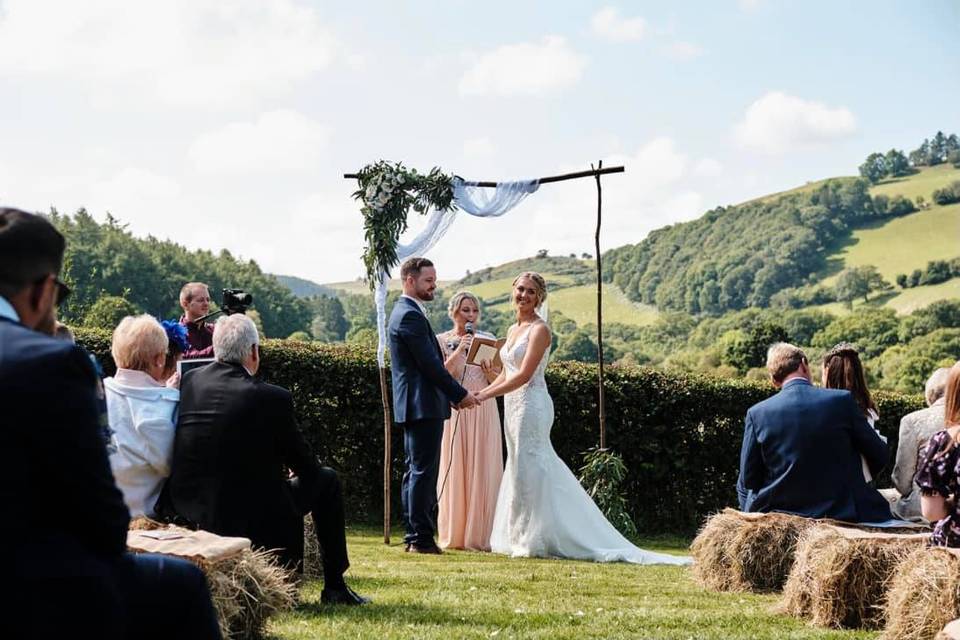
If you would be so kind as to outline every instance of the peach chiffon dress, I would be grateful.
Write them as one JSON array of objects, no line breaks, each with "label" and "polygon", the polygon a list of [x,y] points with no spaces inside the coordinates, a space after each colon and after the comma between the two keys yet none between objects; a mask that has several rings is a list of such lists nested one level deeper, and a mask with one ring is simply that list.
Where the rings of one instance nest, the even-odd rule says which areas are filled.
[{"label": "peach chiffon dress", "polygon": [[[503,468],[501,424],[495,399],[488,399],[478,407],[460,412],[453,408],[450,418],[444,423],[437,488],[439,499],[439,507],[437,527],[440,548],[466,549],[489,552],[491,534]],[[489,385],[479,366],[466,366],[464,357],[463,387],[474,393]],[[439,334],[438,339],[446,360],[453,351],[447,344],[448,334]],[[453,376],[460,380],[461,369]]]}]

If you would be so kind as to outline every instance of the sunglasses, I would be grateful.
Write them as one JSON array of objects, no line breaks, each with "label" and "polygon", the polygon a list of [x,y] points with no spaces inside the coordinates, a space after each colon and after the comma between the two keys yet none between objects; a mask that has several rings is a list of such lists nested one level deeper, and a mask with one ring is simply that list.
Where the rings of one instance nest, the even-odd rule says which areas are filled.
[{"label": "sunglasses", "polygon": [[[58,307],[68,298],[71,293],[70,287],[54,274],[52,277],[57,288],[55,302]],[[37,285],[43,283],[48,278],[52,276],[48,275],[37,281]]]}]

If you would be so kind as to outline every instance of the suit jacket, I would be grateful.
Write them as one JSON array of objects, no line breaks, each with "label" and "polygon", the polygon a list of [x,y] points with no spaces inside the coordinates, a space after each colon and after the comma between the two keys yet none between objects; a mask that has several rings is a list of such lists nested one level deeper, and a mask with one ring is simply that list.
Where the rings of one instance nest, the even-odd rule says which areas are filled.
[{"label": "suit jacket", "polygon": [[320,468],[295,423],[293,398],[287,389],[255,380],[241,365],[215,362],[185,374],[180,387],[180,403],[170,475],[159,502],[158,511],[165,516],[174,514],[205,530],[221,535],[248,537],[256,546],[282,550],[279,554],[283,562],[298,562],[303,555],[303,512],[296,503],[287,480],[287,469],[293,470],[304,485],[317,482]]},{"label": "suit jacket", "polygon": [[[97,378],[89,355],[80,347],[36,332],[12,320],[0,317],[0,411],[4,445],[0,450],[0,503],[4,507],[3,525],[0,529],[0,541],[13,555],[21,545],[36,549],[49,541],[50,546],[67,545],[100,559],[117,559],[125,550],[129,515],[121,493],[115,485],[108,461],[96,392]],[[35,557],[34,563],[45,563],[45,557]]]},{"label": "suit jacket", "polygon": [[917,521],[923,521],[920,506],[920,490],[915,481],[918,459],[921,451],[926,445],[931,436],[945,428],[945,401],[942,397],[930,407],[910,413],[903,417],[900,422],[898,445],[892,477],[894,485],[901,496],[892,509],[899,518]]},{"label": "suit jacket", "polygon": [[450,404],[460,402],[468,393],[450,374],[444,366],[440,346],[426,317],[413,300],[401,297],[394,306],[390,318],[388,328],[393,396],[394,418],[397,424],[429,419],[444,420],[451,416]]},{"label": "suit jacket", "polygon": [[741,511],[778,511],[819,518],[831,518],[852,522],[877,522],[891,519],[889,504],[875,489],[866,484],[862,473],[861,454],[865,458],[873,475],[879,473],[887,461],[888,447],[868,424],[849,391],[817,388],[805,380],[796,379],[787,382],[778,394],[751,407],[747,412],[741,455],[738,488]]}]

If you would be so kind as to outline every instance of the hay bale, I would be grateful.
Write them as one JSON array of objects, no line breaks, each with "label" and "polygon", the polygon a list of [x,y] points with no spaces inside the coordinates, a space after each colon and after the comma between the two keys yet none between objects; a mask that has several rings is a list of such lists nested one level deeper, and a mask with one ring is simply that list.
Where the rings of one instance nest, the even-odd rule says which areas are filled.
[{"label": "hay bale", "polygon": [[281,567],[270,552],[263,550],[248,550],[234,557],[214,564],[199,563],[206,575],[223,637],[227,639],[248,639],[261,638],[268,618],[275,613],[292,608],[296,603],[297,589],[289,571]]},{"label": "hay bale", "polygon": [[960,617],[960,550],[937,547],[929,547],[915,551],[906,557],[898,567],[890,583],[886,601],[886,625],[882,636],[883,640],[929,640],[950,621]]},{"label": "hay bale", "polygon": [[743,591],[766,592],[781,589],[793,564],[796,545],[800,534],[814,524],[814,520],[780,513],[750,514],[726,509],[707,520],[691,546],[691,552],[694,559],[693,576],[701,586],[718,591]]},{"label": "hay bale", "polygon": [[304,519],[304,549],[303,570],[302,577],[305,579],[319,579],[323,577],[322,559],[321,552],[315,530],[312,514],[308,513]]},{"label": "hay bale", "polygon": [[784,596],[777,608],[782,612],[808,619],[816,625],[831,628],[877,628],[882,625],[885,617],[883,608],[884,596],[895,569],[902,559],[911,552],[926,544],[928,536],[924,534],[888,534],[820,524],[805,532],[798,543],[795,561],[784,589]]},{"label": "hay bale", "polygon": [[278,611],[290,608],[296,603],[297,590],[292,573],[279,565],[275,557],[268,551],[251,549],[248,539],[222,537],[203,531],[192,531],[171,525],[161,530],[148,523],[138,523],[139,529],[128,531],[128,550],[137,553],[163,553],[188,560],[199,566],[205,574],[222,635],[226,639],[261,638],[268,617]]}]

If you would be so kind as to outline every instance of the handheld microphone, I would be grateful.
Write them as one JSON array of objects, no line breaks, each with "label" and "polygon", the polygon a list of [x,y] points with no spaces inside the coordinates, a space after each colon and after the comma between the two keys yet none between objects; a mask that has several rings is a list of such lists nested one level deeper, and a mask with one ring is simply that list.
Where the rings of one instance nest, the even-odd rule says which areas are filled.
[{"label": "handheld microphone", "polygon": [[474,327],[472,322],[467,322],[465,325],[465,332],[470,335],[474,335],[475,331],[474,332]]}]

